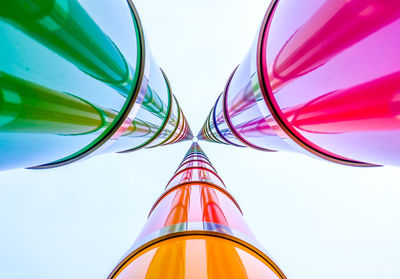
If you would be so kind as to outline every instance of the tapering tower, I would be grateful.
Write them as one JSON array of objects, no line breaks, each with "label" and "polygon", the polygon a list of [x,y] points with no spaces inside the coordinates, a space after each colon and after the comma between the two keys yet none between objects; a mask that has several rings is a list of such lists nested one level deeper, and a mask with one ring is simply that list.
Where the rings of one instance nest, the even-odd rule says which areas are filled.
[{"label": "tapering tower", "polygon": [[400,0],[351,0],[294,0],[288,1],[272,0],[254,42],[245,58],[229,77],[222,93],[218,98],[199,135],[199,139],[268,151],[286,150],[300,152],[340,164],[364,167],[389,164],[400,165],[400,40]]},{"label": "tapering tower", "polygon": [[192,139],[191,132],[166,76],[153,59],[137,12],[131,0],[95,1],[61,0],[18,0],[14,1],[0,1],[0,115],[0,170],[24,167],[47,168],[61,166],[95,154],[107,152],[127,152],[146,147],[152,147]]},{"label": "tapering tower", "polygon": [[193,143],[174,175],[165,187],[165,191],[154,204],[148,216],[148,220],[134,244],[125,255],[122,260],[107,278],[112,279],[153,278],[174,279],[202,279],[206,278],[213,279],[255,278],[271,279],[286,278],[284,274],[263,250],[244,221],[241,209],[224,184],[205,154],[197,143]]}]

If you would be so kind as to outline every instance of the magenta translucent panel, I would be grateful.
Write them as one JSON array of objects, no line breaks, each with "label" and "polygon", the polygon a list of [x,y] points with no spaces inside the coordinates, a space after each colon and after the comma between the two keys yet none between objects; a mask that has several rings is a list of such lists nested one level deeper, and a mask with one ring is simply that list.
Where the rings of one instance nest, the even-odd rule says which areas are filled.
[{"label": "magenta translucent panel", "polygon": [[206,170],[202,169],[195,168],[191,168],[180,173],[173,177],[173,178],[168,184],[166,187],[166,191],[167,190],[179,184],[183,183],[187,183],[192,181],[201,182],[207,182],[215,185],[222,188],[226,188],[222,180],[215,174]]},{"label": "magenta translucent panel", "polygon": [[[254,71],[250,68],[251,64],[251,51],[248,56],[236,71],[229,82],[229,83],[225,97],[225,104],[227,116],[236,135],[249,145],[257,148],[261,148],[262,143],[265,136],[269,134],[273,136],[277,136],[270,128],[258,108],[254,94],[250,77],[253,75]],[[259,123],[255,125],[254,123]]]},{"label": "magenta translucent panel", "polygon": [[285,142],[282,141],[280,128],[273,121],[272,123],[265,118],[260,106],[267,110],[265,103],[259,88],[256,65],[256,50],[257,44],[255,42],[245,58],[234,73],[228,85],[225,100],[227,115],[232,126],[238,137],[247,143],[251,147],[268,150],[274,150],[291,149]]},{"label": "magenta translucent panel", "polygon": [[278,1],[268,24],[262,47],[262,68],[269,97],[282,121],[298,139],[315,149],[333,157],[377,164],[400,164],[400,4],[399,0],[355,0],[349,1],[323,0],[303,0],[301,1]]},{"label": "magenta translucent panel", "polygon": [[235,145],[241,146],[245,146],[238,138],[233,135],[231,130],[230,130],[225,118],[223,111],[223,94],[221,94],[218,98],[215,106],[213,110],[212,111],[212,117],[211,121],[215,122],[215,126],[218,131],[223,138],[229,143]]},{"label": "magenta translucent panel", "polygon": [[223,192],[213,187],[199,184],[195,185],[188,185],[182,186],[170,192],[160,200],[151,213],[145,226],[138,237],[140,239],[162,229],[167,230],[173,225],[175,232],[178,226],[180,231],[185,231],[190,223],[203,223],[204,230],[208,230],[211,224],[217,224],[227,228],[233,229],[254,238],[245,221],[240,211],[232,199]]},{"label": "magenta translucent panel", "polygon": [[227,141],[217,129],[214,120],[214,113],[215,107],[213,107],[207,119],[206,124],[208,127],[209,132],[210,130],[210,135],[208,136],[214,140],[219,142],[220,143],[227,143]]},{"label": "magenta translucent panel", "polygon": [[177,173],[182,170],[188,168],[193,167],[197,167],[204,168],[208,169],[213,172],[217,172],[216,171],[211,165],[211,164],[205,161],[201,160],[192,160],[183,164],[177,169],[176,173]]}]

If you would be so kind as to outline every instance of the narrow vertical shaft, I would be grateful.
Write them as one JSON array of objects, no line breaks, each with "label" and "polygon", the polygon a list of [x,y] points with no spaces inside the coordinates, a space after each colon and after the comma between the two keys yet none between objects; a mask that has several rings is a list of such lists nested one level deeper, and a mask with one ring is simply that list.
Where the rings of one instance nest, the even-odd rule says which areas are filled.
[{"label": "narrow vertical shaft", "polygon": [[166,186],[164,192],[154,204],[148,216],[148,220],[134,244],[110,275],[108,279],[155,278],[210,278],[221,279],[244,278],[258,278],[271,279],[286,278],[276,264],[270,259],[257,242],[244,220],[241,209],[233,197],[227,190],[223,182],[205,154],[197,143],[193,143],[173,176]]}]

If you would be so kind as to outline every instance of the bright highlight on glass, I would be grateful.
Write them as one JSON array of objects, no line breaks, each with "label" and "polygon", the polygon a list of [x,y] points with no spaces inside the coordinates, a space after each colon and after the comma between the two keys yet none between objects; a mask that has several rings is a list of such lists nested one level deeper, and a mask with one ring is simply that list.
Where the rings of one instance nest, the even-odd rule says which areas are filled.
[{"label": "bright highlight on glass", "polygon": [[189,126],[175,97],[166,76],[154,61],[148,47],[138,15],[132,3],[126,0],[104,1],[99,5],[96,1],[56,0],[28,0],[24,1],[0,1],[0,36],[2,40],[0,47],[0,170],[23,167],[47,168],[63,165],[97,153],[110,152],[126,152],[145,147],[153,147],[191,139],[192,135]]},{"label": "bright highlight on glass", "polygon": [[240,207],[228,191],[212,165],[198,144],[193,143],[174,175],[165,188],[164,193],[160,196],[151,209],[147,222],[133,245],[110,275],[108,279],[139,279],[178,278],[241,279],[249,278],[282,279],[286,277],[275,263],[269,258],[248,227],[244,220]]},{"label": "bright highlight on glass", "polygon": [[228,79],[225,88],[212,109],[198,137],[203,140],[269,151],[286,150],[302,152],[334,162],[352,166],[400,165],[400,2],[396,0],[375,0],[371,1],[355,0],[348,1],[326,0],[284,1],[274,0],[266,14],[253,45],[245,58]]}]

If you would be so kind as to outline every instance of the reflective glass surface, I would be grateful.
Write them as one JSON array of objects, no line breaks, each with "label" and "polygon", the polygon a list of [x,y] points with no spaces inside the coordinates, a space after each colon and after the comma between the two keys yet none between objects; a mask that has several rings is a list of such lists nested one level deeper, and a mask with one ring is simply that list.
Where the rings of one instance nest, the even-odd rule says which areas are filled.
[{"label": "reflective glass surface", "polygon": [[[130,120],[125,131],[112,146],[107,149],[107,152],[114,151],[122,151],[134,149],[138,149],[145,146],[150,142],[154,141],[163,131],[163,125],[168,119],[171,102],[171,97],[168,86],[163,74],[151,55],[150,57],[150,61],[148,73],[145,77],[146,90],[143,101],[134,119]],[[174,104],[174,108],[177,112],[176,104]],[[147,54],[152,55],[149,51]],[[171,121],[174,116],[172,116]]]},{"label": "reflective glass surface", "polygon": [[164,128],[156,139],[149,144],[149,147],[154,146],[155,146],[164,142],[170,138],[177,129],[177,127],[179,123],[180,114],[180,110],[177,103],[175,98],[172,98],[171,103],[172,101],[172,109],[169,117]]},{"label": "reflective glass surface", "polygon": [[169,239],[153,245],[140,252],[127,262],[113,278],[124,279],[137,279],[144,278],[149,279],[153,278],[178,279],[233,279],[250,278],[275,279],[282,278],[274,270],[270,263],[251,250],[242,245],[227,239],[211,236],[205,236],[198,235],[194,236],[183,236]]},{"label": "reflective glass surface", "polygon": [[[148,219],[145,225],[134,244],[128,251],[119,265],[114,270],[108,278],[254,278],[286,278],[282,273],[265,254],[258,249],[262,249],[245,222],[240,208],[235,200],[224,188],[222,180],[216,175],[203,167],[211,165],[198,143],[193,143],[189,149],[176,173],[167,186],[165,191],[155,203],[149,214]],[[197,245],[192,245],[186,239],[196,240]],[[251,249],[257,249],[259,254],[255,254]],[[200,161],[190,161],[194,158],[200,158]],[[185,239],[183,242],[176,242],[177,239]],[[179,168],[190,168],[180,172]],[[179,185],[182,181],[189,183]]]},{"label": "reflective glass surface", "polygon": [[203,222],[205,231],[210,224],[216,224],[239,231],[254,238],[246,223],[240,211],[234,202],[222,191],[210,186],[199,183],[195,185],[187,185],[181,186],[173,190],[161,199],[151,213],[146,224],[138,238],[139,239],[163,228],[168,229],[169,226],[179,226],[183,232],[188,223],[197,222]]},{"label": "reflective glass surface", "polygon": [[0,145],[2,149],[0,160],[0,169],[33,166],[71,158],[84,152],[104,137],[114,126],[127,106],[137,82],[141,51],[138,36],[138,26],[127,1],[123,0],[107,1],[98,6],[97,1],[81,0],[38,0],[28,1],[29,5],[20,1],[0,1],[0,33],[2,40],[0,47]]},{"label": "reflective glass surface", "polygon": [[184,169],[192,167],[199,167],[208,169],[212,171],[212,172],[216,172],[216,170],[207,162],[203,160],[190,160],[190,161],[183,164],[177,169],[176,173]]},{"label": "reflective glass surface", "polygon": [[207,162],[208,160],[207,158],[199,154],[193,154],[189,156],[182,161],[181,165],[192,160],[198,160]]},{"label": "reflective glass surface", "polygon": [[214,108],[212,108],[212,110],[208,116],[206,121],[205,124],[207,125],[208,137],[215,141],[219,143],[225,143],[226,141],[225,139],[221,137],[221,136],[216,129],[213,117],[214,113]]},{"label": "reflective glass surface", "polygon": [[223,94],[221,94],[218,98],[215,107],[213,111],[213,114],[211,119],[215,122],[215,126],[218,130],[221,135],[227,142],[235,144],[241,146],[245,146],[242,142],[233,135],[232,132],[226,122],[226,120],[223,111]]},{"label": "reflective glass surface", "polygon": [[[227,89],[225,100],[225,104],[227,111],[227,116],[236,133],[244,141],[251,147],[269,150],[288,149],[287,144],[282,140],[279,126],[271,124],[260,109],[258,102],[258,98],[259,85],[256,66],[256,41],[245,58],[234,73]],[[261,98],[264,107],[266,107],[263,98]]]},{"label": "reflective glass surface", "polygon": [[350,1],[307,0],[303,1],[278,1],[267,27],[262,47],[262,67],[269,95],[280,117],[294,135],[313,148],[334,157],[378,164],[400,164],[400,102],[400,4],[399,0]]},{"label": "reflective glass surface", "polygon": [[173,179],[167,184],[166,189],[166,190],[179,184],[193,181],[202,182],[208,182],[222,188],[225,188],[225,186],[221,179],[218,176],[211,172],[201,169],[192,168],[187,170],[186,170],[173,177]]},{"label": "reflective glass surface", "polygon": [[176,113],[177,116],[178,114],[178,121],[176,125],[175,123],[175,129],[170,132],[168,136],[160,144],[164,145],[175,142],[175,141],[179,141],[182,137],[185,131],[185,128],[186,122],[181,110],[179,109]]}]

